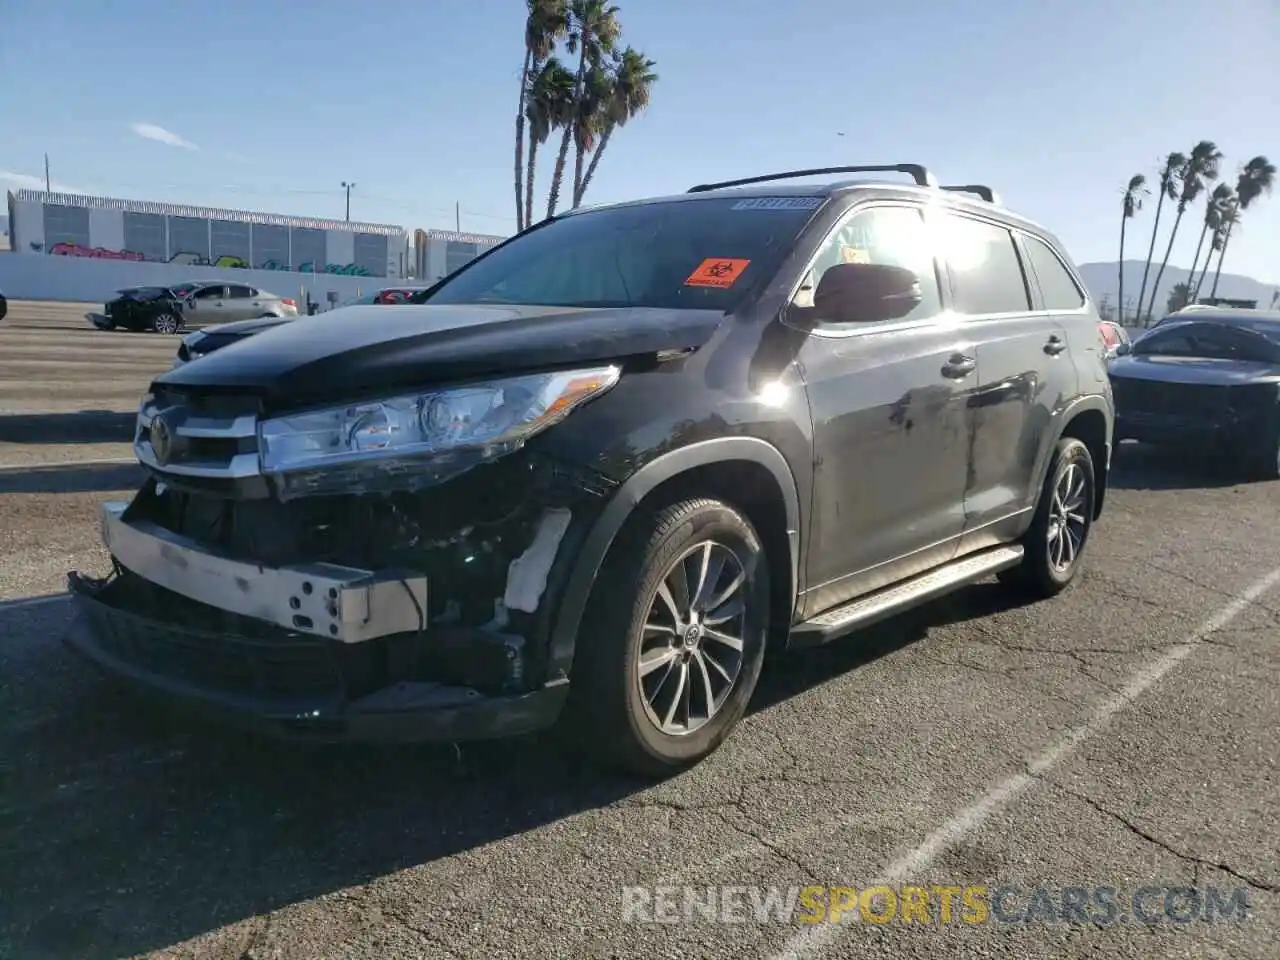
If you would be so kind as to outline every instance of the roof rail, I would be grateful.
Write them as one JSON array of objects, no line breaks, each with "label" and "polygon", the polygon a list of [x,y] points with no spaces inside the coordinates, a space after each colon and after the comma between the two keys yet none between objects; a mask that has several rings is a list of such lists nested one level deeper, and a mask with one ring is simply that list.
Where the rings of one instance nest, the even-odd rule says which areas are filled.
[{"label": "roof rail", "polygon": [[885,172],[896,172],[910,175],[918,186],[937,187],[938,183],[935,177],[921,164],[908,164],[840,166],[791,171],[740,179],[697,185],[689,189],[688,193],[706,192],[718,189],[773,181],[819,175],[842,173]]},{"label": "roof rail", "polygon": [[940,188],[949,191],[970,193],[975,194],[990,203],[997,204],[1001,202],[998,195],[989,187],[978,184],[971,184],[967,185],[945,185]]}]

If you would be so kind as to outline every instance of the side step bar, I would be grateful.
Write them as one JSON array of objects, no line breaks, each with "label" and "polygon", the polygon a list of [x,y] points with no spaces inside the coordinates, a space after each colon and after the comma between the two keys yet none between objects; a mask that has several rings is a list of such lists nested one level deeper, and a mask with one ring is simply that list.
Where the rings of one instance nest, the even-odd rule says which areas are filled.
[{"label": "side step bar", "polygon": [[864,627],[946,594],[959,587],[1017,565],[1023,558],[1024,550],[1021,545],[1006,545],[968,556],[903,582],[829,610],[792,628],[789,641],[790,648],[820,645],[854,630]]}]

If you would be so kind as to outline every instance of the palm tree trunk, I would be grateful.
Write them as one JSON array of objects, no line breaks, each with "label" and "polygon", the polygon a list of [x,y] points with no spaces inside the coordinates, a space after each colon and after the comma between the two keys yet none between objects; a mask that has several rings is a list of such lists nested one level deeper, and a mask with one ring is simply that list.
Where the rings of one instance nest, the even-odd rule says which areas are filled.
[{"label": "palm tree trunk", "polygon": [[1220,277],[1223,263],[1231,235],[1233,224],[1229,224],[1227,231],[1223,239],[1222,249],[1221,249],[1214,280],[1210,296],[1212,298],[1216,297]]},{"label": "palm tree trunk", "polygon": [[[563,179],[565,165],[571,138],[577,118],[576,111],[581,105],[585,92],[586,60],[589,37],[584,33],[580,38],[580,56],[574,90],[574,100],[575,114],[573,120],[565,125],[564,131],[553,175],[548,205],[548,218],[554,215]],[[576,195],[577,184],[575,179],[574,190]]]},{"label": "palm tree trunk", "polygon": [[608,143],[615,128],[615,124],[611,124],[606,127],[594,152],[582,180],[577,203],[581,203],[597,168],[601,157]]},{"label": "palm tree trunk", "polygon": [[520,91],[516,124],[514,171],[514,184],[517,220],[517,232],[523,231],[525,224],[522,203],[523,199],[522,178],[524,163],[523,152],[526,117],[525,117],[528,86],[532,65],[532,51],[527,46],[520,78]]},{"label": "palm tree trunk", "polygon": [[1127,217],[1122,213],[1122,219],[1120,235],[1119,265],[1118,274],[1118,309],[1121,324],[1123,327],[1125,318],[1124,313],[1125,309],[1123,291],[1124,293],[1124,254],[1126,237]]},{"label": "palm tree trunk", "polygon": [[530,138],[529,151],[525,180],[524,223],[525,228],[532,226],[532,216],[536,161],[539,145],[537,140]]},{"label": "palm tree trunk", "polygon": [[1156,213],[1152,231],[1148,255],[1144,269],[1143,279],[1138,300],[1138,307],[1139,321],[1142,326],[1147,326],[1146,319],[1142,314],[1149,273],[1153,258],[1163,204],[1164,197],[1163,192],[1156,208]]},{"label": "palm tree trunk", "polygon": [[572,126],[566,126],[559,149],[551,183],[548,200],[547,217],[552,217],[555,212],[563,179],[572,131]]},{"label": "palm tree trunk", "polygon": [[1154,316],[1154,305],[1158,295],[1159,286],[1166,268],[1185,209],[1179,204],[1176,217],[1170,235],[1165,254],[1158,271],[1152,289],[1152,294],[1147,312],[1148,316]]},{"label": "palm tree trunk", "polygon": [[1196,288],[1195,281],[1197,267],[1199,266],[1199,259],[1208,230],[1208,225],[1207,223],[1202,226],[1202,230],[1193,259],[1188,278],[1188,290],[1190,298],[1190,303],[1195,303],[1195,292]]}]

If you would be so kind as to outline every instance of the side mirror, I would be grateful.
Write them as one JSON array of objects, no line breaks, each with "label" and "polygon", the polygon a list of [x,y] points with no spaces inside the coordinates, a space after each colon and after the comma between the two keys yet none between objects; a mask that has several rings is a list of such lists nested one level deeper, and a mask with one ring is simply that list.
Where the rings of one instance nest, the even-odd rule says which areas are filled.
[{"label": "side mirror", "polygon": [[1116,347],[1114,352],[1116,356],[1125,356],[1130,354],[1132,350],[1131,344],[1127,342],[1121,342]]},{"label": "side mirror", "polygon": [[814,314],[817,319],[839,323],[868,323],[900,319],[910,314],[923,300],[919,277],[910,270],[893,265],[857,263],[843,263],[832,266],[824,272],[813,297]]}]

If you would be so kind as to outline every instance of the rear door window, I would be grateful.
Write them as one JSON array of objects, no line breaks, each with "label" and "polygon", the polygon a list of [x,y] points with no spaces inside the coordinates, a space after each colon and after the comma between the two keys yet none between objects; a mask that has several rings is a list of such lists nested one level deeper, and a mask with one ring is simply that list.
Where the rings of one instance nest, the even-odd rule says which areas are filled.
[{"label": "rear door window", "polygon": [[999,225],[944,211],[937,219],[939,241],[949,266],[954,308],[958,313],[973,315],[1025,313],[1031,310],[1031,302],[1021,262],[1010,230]]},{"label": "rear door window", "polygon": [[1056,253],[1040,239],[1028,234],[1022,234],[1023,245],[1039,286],[1043,301],[1043,309],[1050,311],[1072,311],[1081,309],[1086,303],[1085,295]]},{"label": "rear door window", "polygon": [[227,288],[229,292],[229,298],[234,299],[248,299],[254,296],[254,292],[251,288],[241,285],[232,285]]}]

